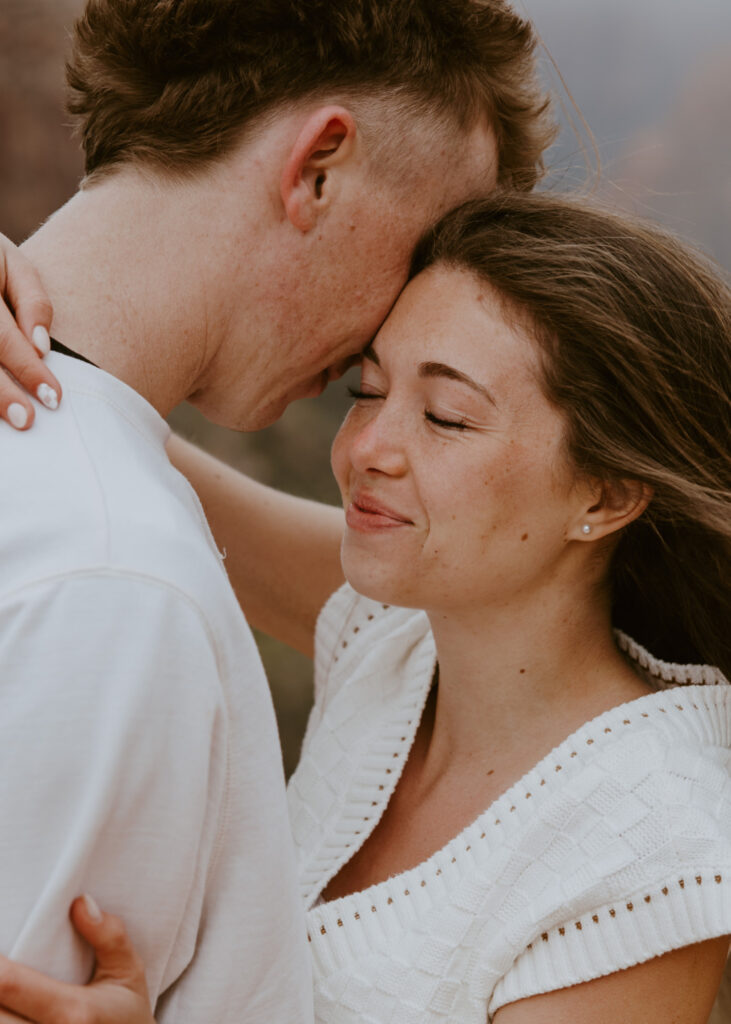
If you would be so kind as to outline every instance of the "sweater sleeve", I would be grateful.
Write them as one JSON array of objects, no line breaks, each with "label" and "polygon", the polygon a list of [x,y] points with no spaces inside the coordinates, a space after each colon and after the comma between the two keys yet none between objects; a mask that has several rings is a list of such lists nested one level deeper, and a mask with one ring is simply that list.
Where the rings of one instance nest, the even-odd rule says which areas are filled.
[{"label": "sweater sleeve", "polygon": [[567,784],[528,834],[524,845],[532,849],[531,872],[544,883],[534,889],[523,917],[530,927],[514,929],[524,944],[514,948],[515,957],[494,990],[489,1013],[519,999],[592,980],[693,943],[731,933],[731,758],[727,700],[711,700],[677,728],[646,728],[604,748],[599,756]]}]

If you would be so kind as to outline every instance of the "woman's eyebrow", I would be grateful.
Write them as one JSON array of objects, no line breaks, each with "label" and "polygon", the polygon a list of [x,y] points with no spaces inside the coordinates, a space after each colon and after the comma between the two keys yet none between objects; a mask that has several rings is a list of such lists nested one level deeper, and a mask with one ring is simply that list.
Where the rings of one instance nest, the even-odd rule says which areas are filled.
[{"label": "woman's eyebrow", "polygon": [[497,408],[497,404],[492,394],[486,387],[456,368],[439,362],[426,362],[419,365],[418,370],[420,377],[442,377],[465,384],[487,399],[491,404]]}]

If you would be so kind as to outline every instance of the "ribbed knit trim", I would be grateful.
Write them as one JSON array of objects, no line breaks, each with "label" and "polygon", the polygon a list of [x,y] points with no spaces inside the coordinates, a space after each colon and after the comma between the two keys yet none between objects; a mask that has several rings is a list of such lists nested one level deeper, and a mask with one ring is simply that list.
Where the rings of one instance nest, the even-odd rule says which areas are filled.
[{"label": "ribbed knit trim", "polygon": [[[327,972],[338,966],[339,952],[345,961],[382,945],[428,910],[448,904],[455,889],[477,871],[488,866],[488,858],[533,819],[536,804],[549,798],[552,791],[565,786],[569,778],[579,775],[608,745],[617,741],[629,729],[650,725],[676,740],[682,733],[705,744],[731,747],[731,689],[724,686],[690,686],[677,696],[670,691],[649,694],[611,709],[581,726],[511,787],[462,832],[421,864],[357,893],[317,905],[308,914],[309,935],[316,969]],[[337,872],[327,860],[336,850],[329,844],[315,862],[331,878]],[[709,874],[728,867],[731,882],[731,865],[709,865]],[[689,887],[679,890],[678,900],[694,891]],[[347,827],[338,838],[348,841]],[[727,915],[725,929],[731,928],[731,915]],[[361,834],[358,845],[366,840]]]},{"label": "ribbed knit trim", "polygon": [[699,867],[691,877],[668,878],[652,888],[644,887],[616,904],[557,927],[537,939],[496,985],[489,1007],[491,1017],[502,1006],[520,999],[588,981],[641,963],[675,949],[728,934],[731,929],[731,863],[724,866]]},{"label": "ribbed knit trim", "polygon": [[729,682],[720,670],[713,666],[696,664],[682,665],[662,661],[656,658],[638,643],[621,631],[615,629],[614,634],[618,645],[655,685],[661,688],[678,685],[699,684],[713,685],[728,684]]},{"label": "ribbed knit trim", "polygon": [[[345,586],[333,596],[321,613],[318,625],[318,644],[316,656],[316,699],[321,704],[314,713],[318,718],[336,715],[330,699],[353,678],[358,667],[358,690],[369,704],[373,702],[373,688],[377,687],[383,698],[383,707],[378,709],[384,723],[376,740],[369,739],[357,760],[346,788],[335,801],[339,810],[329,816],[324,828],[319,830],[317,847],[309,850],[299,864],[300,890],[305,907],[311,905],[330,880],[363,844],[384,812],[403,770],[414,740],[429,691],[435,665],[435,648],[432,636],[412,610],[398,609],[364,599]],[[398,656],[391,665],[379,659],[372,676],[364,673],[362,656],[349,653],[350,638],[368,629],[369,639],[377,647],[380,622],[387,620],[390,637],[401,632]],[[328,728],[337,733],[339,723],[335,717],[328,721]],[[319,680],[328,679],[327,695],[323,693]],[[297,786],[296,773],[291,784]],[[405,674],[409,684],[402,683]]]}]

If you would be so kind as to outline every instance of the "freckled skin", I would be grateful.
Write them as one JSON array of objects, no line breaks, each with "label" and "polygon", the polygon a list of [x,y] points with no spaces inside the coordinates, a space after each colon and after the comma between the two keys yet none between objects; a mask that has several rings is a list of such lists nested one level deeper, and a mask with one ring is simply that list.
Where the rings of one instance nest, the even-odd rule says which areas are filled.
[{"label": "freckled skin", "polygon": [[[541,392],[539,354],[528,330],[505,320],[499,300],[466,272],[434,267],[410,282],[373,344],[380,366],[366,359],[361,388],[372,397],[356,401],[333,445],[333,467],[346,505],[363,489],[409,519],[412,524],[374,536],[347,530],[342,549],[344,571],[357,590],[395,604],[443,612],[460,604],[473,608],[553,583],[569,543],[570,527],[581,499],[574,473],[563,457],[564,420]],[[419,365],[441,362],[466,374],[493,393],[494,403],[459,381],[419,375]],[[468,429],[450,429],[428,418],[463,423]]]},{"label": "freckled skin", "polygon": [[[406,172],[418,185],[404,202],[404,183],[395,185],[375,172],[361,149],[330,171],[320,184],[326,203],[313,230],[296,230],[286,221],[280,243],[260,259],[258,307],[266,312],[268,326],[261,352],[276,348],[277,359],[262,358],[266,369],[256,401],[256,413],[237,423],[237,429],[255,430],[273,423],[283,412],[289,402],[308,394],[320,375],[359,354],[377,332],[407,280],[413,248],[426,229],[451,208],[492,188],[497,179],[497,143],[492,128],[479,123],[465,138],[458,161],[450,151],[445,157],[425,159],[421,147],[414,149]],[[239,333],[232,329],[225,364],[217,372],[231,392],[230,379],[250,380],[250,349],[238,344]],[[219,388],[200,409],[210,416],[215,405],[225,407]],[[240,331],[246,333],[247,325],[242,321]]]}]

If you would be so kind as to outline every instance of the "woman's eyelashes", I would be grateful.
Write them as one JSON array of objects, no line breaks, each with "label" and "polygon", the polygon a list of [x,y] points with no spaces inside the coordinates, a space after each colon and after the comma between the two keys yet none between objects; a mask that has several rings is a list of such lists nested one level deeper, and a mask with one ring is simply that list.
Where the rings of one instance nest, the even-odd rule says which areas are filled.
[{"label": "woman's eyelashes", "polygon": [[469,424],[463,419],[453,420],[442,418],[426,409],[424,414],[427,421],[442,428],[458,430],[463,431],[469,429]]},{"label": "woman's eyelashes", "polygon": [[[469,424],[463,419],[450,419],[440,416],[428,409],[424,409],[424,417],[426,421],[441,428],[462,431],[469,429]],[[351,398],[355,401],[365,401],[385,398],[385,395],[378,392],[364,391],[352,387],[348,387],[348,392]]]}]

